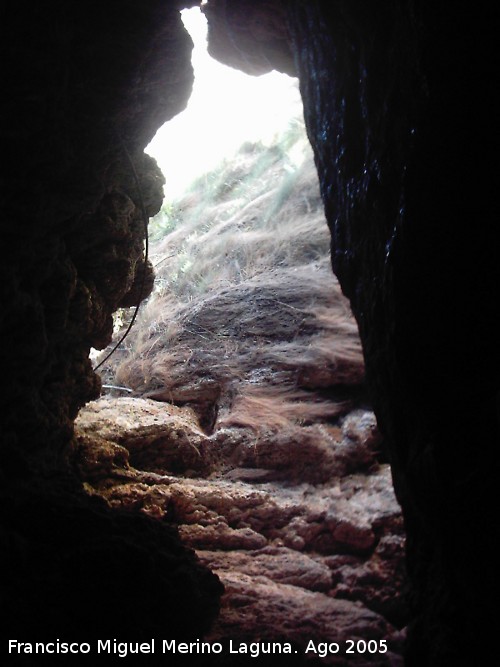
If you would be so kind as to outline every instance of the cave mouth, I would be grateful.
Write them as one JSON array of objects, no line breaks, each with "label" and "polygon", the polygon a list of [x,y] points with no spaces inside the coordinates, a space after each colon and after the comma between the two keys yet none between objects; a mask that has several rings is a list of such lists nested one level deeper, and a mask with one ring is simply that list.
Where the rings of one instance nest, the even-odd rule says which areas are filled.
[{"label": "cave mouth", "polygon": [[108,360],[109,348],[96,357],[106,391],[125,392],[193,408],[202,429],[210,436],[219,425],[262,429],[266,419],[271,430],[290,422],[306,428],[317,422],[333,425],[351,409],[369,409],[364,388],[364,371],[360,343],[347,299],[343,298],[330,266],[330,238],[324,213],[312,151],[307,138],[297,80],[276,71],[258,78],[219,64],[207,54],[206,19],[197,7],[180,13],[194,40],[193,63],[196,83],[186,110],[161,128],[146,149],[158,161],[166,175],[165,198],[160,212],[149,222],[149,258],[156,272],[155,287],[134,321],[138,308],[120,309],[115,316],[116,338],[128,334]]},{"label": "cave mouth", "polygon": [[[200,560],[221,578],[226,588],[221,614],[207,639],[214,641],[234,639],[234,601],[244,596],[253,612],[238,618],[238,631],[247,636],[303,642],[302,617],[305,609],[313,615],[311,636],[320,642],[337,635],[339,614],[361,634],[390,644],[392,654],[400,654],[406,617],[403,519],[395,498],[384,445],[366,394],[361,346],[352,312],[331,270],[330,243],[312,152],[307,138],[300,106],[264,135],[242,135],[232,153],[185,177],[187,184],[169,188],[168,174],[178,166],[171,144],[179,140],[178,157],[195,164],[197,147],[213,125],[206,121],[199,136],[188,123],[202,124],[187,108],[187,133],[181,136],[177,126],[147,148],[162,167],[161,144],[169,145],[173,167],[165,167],[167,196],[159,213],[150,221],[149,258],[156,272],[155,285],[126,339],[100,369],[104,385],[102,397],[82,410],[76,422],[78,467],[86,486],[112,506],[175,524],[185,545],[194,548]],[[114,321],[119,338],[136,310],[121,309]],[[232,123],[242,123],[237,111],[233,111]],[[272,608],[287,609],[276,617]]]},{"label": "cave mouth", "polygon": [[303,116],[302,106],[297,78],[274,70],[259,76],[251,76],[238,69],[222,64],[208,53],[208,27],[206,17],[198,7],[181,10],[182,21],[193,42],[191,61],[194,72],[194,84],[186,109],[164,124],[157,132],[145,150],[156,159],[166,179],[165,190],[165,199],[171,201],[183,194],[196,178],[216,168],[221,162],[231,160],[245,142],[269,145],[275,141],[286,125]]},{"label": "cave mouth", "polygon": [[[146,638],[166,627],[189,628],[194,637],[204,632],[217,612],[221,588],[164,523],[146,518],[144,508],[172,520],[184,517],[193,541],[222,531],[236,541],[244,535],[290,540],[307,555],[307,521],[316,531],[315,554],[332,531],[351,533],[335,513],[295,514],[293,498],[279,528],[262,510],[260,522],[247,514],[256,497],[250,491],[224,520],[214,521],[231,479],[223,479],[215,497],[208,488],[198,516],[171,475],[148,471],[136,478],[141,432],[114,442],[111,426],[127,426],[124,408],[101,438],[96,457],[84,455],[93,435],[72,430],[79,408],[99,396],[100,386],[89,359],[89,347],[104,348],[112,337],[112,312],[141,300],[145,273],[152,290],[152,268],[143,263],[144,227],[136,180],[140,182],[149,218],[162,206],[162,177],[155,162],[143,153],[160,125],[180,112],[192,89],[191,50],[178,10],[196,0],[100,3],[38,3],[25,13],[14,3],[3,3],[2,16],[6,102],[2,109],[6,169],[2,199],[5,246],[2,265],[2,369],[8,385],[2,412],[2,523],[5,607],[11,611],[4,633],[20,637],[36,615],[39,631],[53,637],[77,634],[91,621],[98,635],[143,632]],[[497,407],[499,364],[496,328],[498,273],[491,176],[495,114],[491,114],[493,22],[469,10],[437,11],[432,3],[387,3],[383,8],[367,3],[213,1],[205,4],[217,57],[238,67],[275,65],[300,74],[308,132],[315,154],[327,216],[335,243],[334,269],[359,323],[371,393],[391,454],[393,478],[406,517],[408,562],[412,587],[412,619],[407,651],[412,665],[474,662],[477,640],[491,624],[495,550],[490,549],[498,423]],[[208,417],[202,427],[200,394],[195,392],[176,402],[147,401],[164,412],[150,412],[151,433],[170,405],[179,418],[192,410],[184,432],[179,423],[171,439],[193,457],[188,467],[177,458],[178,479],[200,485],[218,469],[216,460],[207,475],[196,470],[205,443],[215,441]],[[262,458],[251,468],[241,464],[261,453],[255,404],[253,428],[240,424],[222,434],[221,451],[234,452],[239,469],[270,485]],[[403,538],[391,535],[391,513],[358,523],[359,548],[373,549],[363,540],[374,533],[379,566]],[[326,564],[349,595],[359,580],[359,557],[337,551]],[[83,495],[80,481],[65,466],[73,444],[91,496]],[[126,503],[119,500],[116,478],[137,482]],[[185,326],[184,366],[189,369],[195,352]],[[233,443],[244,427],[255,435],[252,448]],[[330,448],[304,469],[321,471]],[[219,408],[220,415],[239,397],[229,390]],[[351,580],[334,573],[339,562],[351,568]],[[92,501],[105,490],[109,476],[107,504]],[[336,488],[329,488],[328,507],[336,507]],[[167,447],[161,446],[157,465],[161,472]],[[214,386],[212,375],[203,384],[206,396]],[[113,503],[123,506],[128,515],[108,509]],[[198,340],[205,333],[185,321]],[[341,498],[359,498],[354,488]],[[164,497],[166,511],[153,510]],[[240,595],[241,608],[252,595]],[[379,575],[369,568],[368,582]]]}]

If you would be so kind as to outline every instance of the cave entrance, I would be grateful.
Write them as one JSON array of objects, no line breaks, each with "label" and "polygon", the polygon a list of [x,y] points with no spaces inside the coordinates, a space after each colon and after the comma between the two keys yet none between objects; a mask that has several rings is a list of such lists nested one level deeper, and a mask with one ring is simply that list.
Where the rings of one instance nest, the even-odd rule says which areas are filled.
[{"label": "cave entrance", "polygon": [[217,168],[225,161],[232,159],[244,142],[270,144],[277,142],[285,127],[299,119],[302,124],[302,106],[297,79],[274,71],[261,77],[252,77],[216,61],[207,53],[207,25],[205,17],[198,8],[181,11],[183,22],[193,41],[192,63],[195,77],[194,85],[186,110],[165,124],[156,134],[146,151],[156,159],[166,178],[165,195],[168,201],[182,196],[196,178]]},{"label": "cave entrance", "polygon": [[[328,233],[312,153],[306,137],[297,82],[284,75],[269,75],[267,84],[206,59],[200,10],[184,11],[184,19],[194,38],[195,89],[188,110],[161,129],[147,151],[157,159],[166,177],[165,203],[150,225],[150,257],[156,272],[155,288],[126,341],[101,369],[105,382],[116,389],[81,412],[77,427],[95,429],[97,412],[102,425],[101,433],[122,452],[115,459],[131,479],[102,485],[99,491],[114,505],[138,508],[151,516],[174,518],[185,542],[197,550],[199,557],[220,575],[233,597],[245,596],[261,626],[245,628],[246,636],[299,636],[304,608],[314,617],[308,637],[320,640],[338,636],[338,613],[351,614],[358,635],[388,637],[397,650],[395,631],[404,624],[403,524],[373,416],[365,397],[362,353],[355,322],[331,270]],[[230,612],[220,619],[214,635],[218,639],[231,631]],[[129,313],[121,312],[117,325],[126,325]],[[286,609],[286,618],[276,618],[272,609]]]},{"label": "cave entrance", "polygon": [[[362,355],[355,323],[330,268],[330,240],[321,201],[311,148],[306,135],[297,79],[275,72],[256,78],[216,62],[207,53],[206,20],[198,8],[182,11],[183,21],[193,37],[194,88],[186,111],[164,125],[146,149],[157,161],[166,177],[165,198],[161,211],[150,223],[150,257],[156,269],[155,293],[141,309],[139,320],[124,344],[100,372],[111,385],[178,404],[194,406],[203,429],[211,433],[216,421],[254,424],[255,416],[264,410],[275,426],[289,419],[307,426],[319,420],[336,421],[348,407],[364,404]],[[117,313],[116,326],[123,329],[133,309]],[[168,377],[158,369],[160,363],[169,368]],[[141,359],[140,372],[130,355]]]}]

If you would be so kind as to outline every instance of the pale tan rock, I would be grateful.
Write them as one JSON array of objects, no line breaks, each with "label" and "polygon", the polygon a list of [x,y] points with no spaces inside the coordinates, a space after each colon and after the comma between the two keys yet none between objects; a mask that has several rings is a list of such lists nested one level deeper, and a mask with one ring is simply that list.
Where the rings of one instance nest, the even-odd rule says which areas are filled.
[{"label": "pale tan rock", "polygon": [[194,525],[183,525],[179,526],[179,531],[183,542],[196,549],[200,550],[217,548],[226,550],[236,550],[240,549],[253,550],[263,547],[266,543],[265,537],[254,531],[250,528],[243,528],[233,529],[221,522],[215,525],[206,526]]},{"label": "pale tan rock", "polygon": [[148,470],[164,470],[183,473],[187,470],[204,470],[208,464],[202,450],[207,438],[198,426],[194,412],[188,408],[179,408],[170,404],[151,400],[126,397],[116,398],[102,397],[97,401],[90,404],[81,412],[75,424],[78,432],[92,433],[121,445],[125,443],[130,455],[130,461],[134,466]]},{"label": "pale tan rock", "polygon": [[[372,412],[356,410],[342,419],[339,426],[313,425],[289,433],[255,432],[247,428],[225,427],[208,436],[200,429],[192,410],[130,397],[118,399],[104,398],[84,410],[78,419],[75,459],[92,493],[98,493],[112,505],[177,524],[183,542],[196,550],[200,559],[220,577],[226,587],[221,615],[209,638],[216,640],[288,637],[297,642],[376,638],[390,641],[390,652],[369,663],[360,655],[348,664],[387,667],[400,664],[401,637],[397,629],[405,624],[404,533],[400,509],[393,492],[389,466],[376,462],[380,439]],[[332,659],[324,664],[345,665]]]},{"label": "pale tan rock", "polygon": [[271,545],[257,551],[248,552],[238,551],[223,552],[217,551],[204,551],[199,554],[203,563],[218,573],[234,571],[238,571],[253,577],[260,577],[264,576],[274,581],[301,587],[313,591],[328,591],[332,586],[332,570],[320,560],[285,547]]}]

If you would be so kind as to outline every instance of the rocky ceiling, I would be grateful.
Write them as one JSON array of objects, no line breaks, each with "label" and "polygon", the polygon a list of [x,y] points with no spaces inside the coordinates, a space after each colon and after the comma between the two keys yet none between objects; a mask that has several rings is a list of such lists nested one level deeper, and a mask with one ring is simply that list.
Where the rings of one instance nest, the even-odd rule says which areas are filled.
[{"label": "rocky ceiling", "polygon": [[[407,665],[472,664],[488,622],[488,603],[495,566],[491,510],[496,499],[494,475],[499,432],[498,274],[493,197],[495,119],[491,107],[493,82],[492,21],[483,11],[443,8],[426,1],[212,0],[203,6],[210,24],[210,52],[219,59],[254,75],[273,68],[299,75],[309,136],[314,152],[332,239],[332,263],[359,325],[370,388],[379,423],[389,444],[395,488],[405,516],[413,619],[408,636]],[[35,623],[39,637],[76,635],[85,626],[89,635],[152,637],[167,625],[177,637],[201,637],[216,614],[222,587],[168,527],[143,517],[123,516],[84,494],[68,462],[74,419],[82,405],[99,394],[99,382],[87,357],[91,346],[104,348],[111,339],[113,310],[142,300],[151,288],[152,268],[142,260],[146,218],[160,209],[163,178],[155,163],[142,152],[157,129],[185,106],[192,85],[191,44],[178,11],[197,2],[111,0],[74,3],[50,0],[37,4],[1,3],[3,92],[2,275],[1,351],[4,383],[0,471],[2,487],[2,592],[9,619],[1,630],[5,638],[18,637]]]}]

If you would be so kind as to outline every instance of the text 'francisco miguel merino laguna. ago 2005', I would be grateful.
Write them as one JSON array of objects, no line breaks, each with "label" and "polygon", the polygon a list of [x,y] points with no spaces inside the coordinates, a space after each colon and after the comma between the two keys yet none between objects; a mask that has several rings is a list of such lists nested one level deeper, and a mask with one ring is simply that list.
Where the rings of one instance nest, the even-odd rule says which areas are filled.
[{"label": "text 'francisco miguel merino laguna. ago 2005'", "polygon": [[[158,641],[152,638],[150,642],[121,642],[116,639],[110,640],[98,640],[92,643],[86,642],[68,642],[57,640],[50,642],[23,642],[12,639],[8,641],[8,654],[114,654],[120,657],[136,654],[154,654],[157,648],[164,654],[220,654],[226,652],[234,654],[246,654],[252,657],[257,657],[262,654],[287,654],[298,653],[298,649],[287,642],[237,642],[232,640],[226,645],[216,642],[203,642],[199,640],[192,642],[179,642],[175,640],[164,640]],[[304,650],[305,653],[316,654],[321,658],[331,654],[387,653],[388,649],[387,642],[383,640],[358,641],[350,640],[342,642],[314,642],[310,640]]]}]

